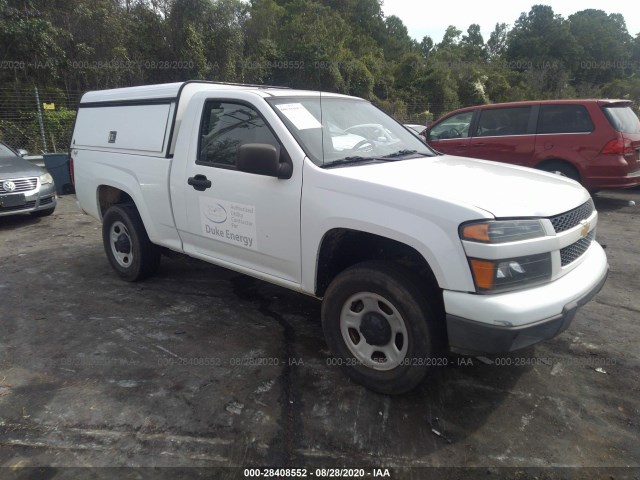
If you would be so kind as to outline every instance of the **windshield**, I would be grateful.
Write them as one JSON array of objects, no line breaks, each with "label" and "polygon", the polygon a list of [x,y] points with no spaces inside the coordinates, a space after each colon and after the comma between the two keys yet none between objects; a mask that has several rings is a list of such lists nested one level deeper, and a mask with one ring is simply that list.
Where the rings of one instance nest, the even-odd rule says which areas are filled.
[{"label": "windshield", "polygon": [[15,157],[16,153],[11,149],[2,143],[0,141],[0,156],[10,156]]},{"label": "windshield", "polygon": [[317,165],[326,167],[350,162],[385,161],[436,155],[422,141],[403,126],[365,100],[349,98],[323,97],[318,96],[308,97],[271,98],[267,99],[310,158]]}]

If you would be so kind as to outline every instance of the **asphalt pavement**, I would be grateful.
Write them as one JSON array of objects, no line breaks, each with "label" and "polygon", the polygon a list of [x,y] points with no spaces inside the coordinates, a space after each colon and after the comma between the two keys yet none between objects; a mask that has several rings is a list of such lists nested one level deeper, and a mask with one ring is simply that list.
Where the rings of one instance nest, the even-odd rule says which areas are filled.
[{"label": "asphalt pavement", "polygon": [[[20,467],[45,467],[36,478],[71,478],[70,467],[174,467],[195,475],[195,467],[235,467],[217,478],[248,478],[244,468],[298,467],[306,469],[308,476],[322,476],[322,468],[366,468],[366,478],[373,478],[375,468],[389,468],[390,478],[423,478],[436,467],[473,467],[487,479],[539,467],[543,473],[567,467],[581,467],[581,478],[606,474],[616,478],[637,478],[640,471],[640,294],[640,206],[640,190],[599,193],[595,200],[600,216],[596,239],[605,246],[612,271],[604,288],[596,298],[579,311],[570,329],[551,341],[508,355],[481,358],[450,356],[419,390],[397,398],[375,394],[350,381],[338,368],[327,349],[320,326],[319,301],[182,255],[164,257],[158,275],[142,283],[124,283],[111,270],[103,251],[99,223],[78,210],[73,196],[63,196],[54,215],[39,219],[26,216],[0,218],[0,474],[21,473]],[[114,472],[104,468],[94,478]]]}]

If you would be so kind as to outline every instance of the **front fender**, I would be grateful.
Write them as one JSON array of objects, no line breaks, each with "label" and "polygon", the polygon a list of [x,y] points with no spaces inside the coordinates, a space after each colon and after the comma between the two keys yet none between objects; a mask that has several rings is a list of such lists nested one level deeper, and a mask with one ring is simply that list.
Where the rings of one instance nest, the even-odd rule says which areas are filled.
[{"label": "front fender", "polygon": [[[328,196],[317,190],[315,195],[304,197],[302,204],[302,286],[305,291],[315,291],[318,268],[318,257],[323,239],[327,233],[333,229],[340,228],[370,233],[396,241],[413,248],[427,261],[433,272],[440,287],[446,289],[465,291],[473,291],[474,287],[465,253],[458,237],[458,221],[437,216],[430,218],[425,214],[430,210],[417,210],[410,208],[404,208],[342,193],[332,192]],[[336,205],[340,205],[339,209],[331,209]]]}]

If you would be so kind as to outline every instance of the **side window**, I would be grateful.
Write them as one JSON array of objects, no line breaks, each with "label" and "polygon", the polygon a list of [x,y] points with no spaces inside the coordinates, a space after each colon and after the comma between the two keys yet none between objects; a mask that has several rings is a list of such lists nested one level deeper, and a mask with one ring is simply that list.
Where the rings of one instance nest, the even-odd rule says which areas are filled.
[{"label": "side window", "polygon": [[593,124],[586,108],[582,105],[542,105],[540,109],[537,127],[537,133],[541,134],[560,133],[587,133],[593,131]]},{"label": "side window", "polygon": [[509,108],[498,108],[481,110],[480,118],[479,118],[476,136],[480,137],[493,136],[524,135],[528,133],[528,125],[531,111],[531,107],[511,107]]},{"label": "side window", "polygon": [[469,111],[454,115],[436,125],[429,131],[428,139],[430,141],[457,138],[467,138],[469,135],[469,129],[474,111]]},{"label": "side window", "polygon": [[200,134],[198,163],[208,165],[230,168],[236,167],[237,151],[241,145],[258,143],[274,145],[280,151],[280,145],[276,138],[257,111],[248,106],[237,103],[214,101],[207,101],[204,108]]}]

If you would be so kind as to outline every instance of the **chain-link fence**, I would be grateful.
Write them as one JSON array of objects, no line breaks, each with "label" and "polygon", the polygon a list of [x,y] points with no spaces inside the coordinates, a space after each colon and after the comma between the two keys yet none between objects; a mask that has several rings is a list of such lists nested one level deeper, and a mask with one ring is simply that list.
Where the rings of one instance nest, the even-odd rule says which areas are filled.
[{"label": "chain-link fence", "polygon": [[33,155],[50,152],[68,152],[77,106],[81,96],[81,92],[66,92],[59,90],[38,89],[35,87],[27,89],[4,88],[0,87],[0,141],[4,142],[15,149],[24,149]]},{"label": "chain-link fence", "polygon": [[383,101],[379,102],[375,102],[377,106],[400,122],[408,124],[430,125],[435,120],[447,113],[461,107],[461,105],[445,105],[441,103],[408,103],[401,101]]}]

